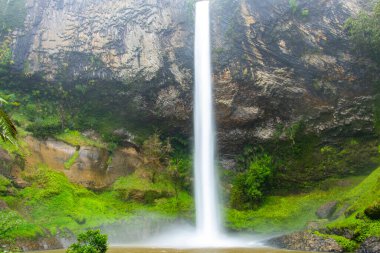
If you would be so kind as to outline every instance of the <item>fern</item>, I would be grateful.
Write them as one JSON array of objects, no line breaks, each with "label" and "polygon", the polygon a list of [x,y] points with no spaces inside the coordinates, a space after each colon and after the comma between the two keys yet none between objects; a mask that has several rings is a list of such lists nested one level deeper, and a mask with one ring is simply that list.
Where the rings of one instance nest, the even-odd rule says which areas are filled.
[{"label": "fern", "polygon": [[14,143],[15,138],[16,140],[17,130],[15,126],[9,117],[7,113],[5,113],[0,107],[0,138],[4,141],[9,141],[12,143]]}]

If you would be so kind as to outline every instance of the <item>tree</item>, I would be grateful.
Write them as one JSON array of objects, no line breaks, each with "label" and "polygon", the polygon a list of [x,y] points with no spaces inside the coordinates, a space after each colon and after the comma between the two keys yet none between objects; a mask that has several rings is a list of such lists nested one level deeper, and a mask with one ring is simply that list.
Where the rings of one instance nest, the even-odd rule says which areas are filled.
[{"label": "tree", "polygon": [[353,42],[356,49],[363,54],[373,59],[375,62],[380,63],[380,0],[377,1],[371,13],[361,12],[357,17],[348,19],[346,23],[346,27],[348,31],[350,39]]},{"label": "tree", "polygon": [[155,183],[157,175],[163,172],[164,168],[169,165],[169,155],[171,151],[172,153],[172,148],[169,139],[164,142],[161,141],[159,136],[156,132],[146,140],[144,142],[142,147],[144,156],[144,167],[150,171],[151,175],[151,179],[152,183]]},{"label": "tree", "polygon": [[67,250],[66,252],[69,253],[104,253],[107,251],[108,247],[107,239],[107,235],[103,234],[100,233],[100,230],[88,230],[87,232],[79,234],[77,239],[77,243],[72,244]]}]

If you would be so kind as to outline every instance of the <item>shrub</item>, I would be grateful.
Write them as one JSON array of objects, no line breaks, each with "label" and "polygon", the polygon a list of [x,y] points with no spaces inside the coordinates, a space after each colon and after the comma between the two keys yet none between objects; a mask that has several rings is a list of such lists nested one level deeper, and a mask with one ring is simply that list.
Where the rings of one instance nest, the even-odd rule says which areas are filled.
[{"label": "shrub", "polygon": [[49,119],[45,120],[39,121],[33,123],[26,128],[26,130],[32,133],[34,137],[41,138],[45,138],[53,136],[58,133],[62,132],[62,127],[61,123],[57,120],[53,119]]},{"label": "shrub", "polygon": [[301,14],[303,17],[307,17],[309,14],[309,9],[305,8],[303,9],[302,10]]},{"label": "shrub", "polygon": [[106,252],[108,248],[107,239],[107,235],[102,234],[101,235],[100,230],[90,230],[86,232],[78,235],[77,241],[78,242],[71,245],[66,252],[69,253],[104,253]]},{"label": "shrub", "polygon": [[10,187],[11,185],[11,181],[2,175],[0,173],[0,195],[5,194],[3,193],[7,193],[9,185]]},{"label": "shrub", "polygon": [[357,17],[348,19],[346,26],[348,30],[351,41],[353,42],[356,49],[367,56],[371,58],[378,63],[380,63],[380,41],[379,30],[378,28],[380,24],[380,1],[378,0],[371,13],[367,13],[361,12]]},{"label": "shrub", "polygon": [[12,231],[17,229],[22,223],[23,221],[18,214],[12,211],[0,211],[0,239],[7,238],[7,237]]},{"label": "shrub", "polygon": [[232,206],[238,209],[243,209],[248,208],[257,204],[262,200],[263,196],[263,192],[265,189],[265,185],[273,173],[272,164],[272,159],[268,154],[264,154],[259,156],[256,156],[250,164],[248,170],[238,175],[235,180],[231,194],[231,200]]}]

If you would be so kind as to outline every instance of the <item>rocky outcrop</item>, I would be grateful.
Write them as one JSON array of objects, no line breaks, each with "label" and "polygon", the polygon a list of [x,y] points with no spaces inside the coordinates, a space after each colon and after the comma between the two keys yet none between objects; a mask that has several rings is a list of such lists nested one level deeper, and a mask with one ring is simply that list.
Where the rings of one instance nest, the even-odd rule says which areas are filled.
[{"label": "rocky outcrop", "polygon": [[343,252],[342,247],[334,240],[329,238],[327,239],[318,236],[307,232],[297,232],[292,234],[283,236],[269,240],[268,244],[275,247],[284,248],[291,250],[311,251],[324,252]]},{"label": "rocky outcrop", "polygon": [[332,201],[325,204],[318,208],[318,209],[316,212],[317,217],[321,219],[326,219],[331,218],[332,214],[333,215],[337,208],[338,202],[336,201]]},{"label": "rocky outcrop", "polygon": [[376,237],[370,237],[363,243],[357,251],[359,253],[375,253],[380,252],[380,238]]},{"label": "rocky outcrop", "polygon": [[233,150],[232,144],[243,140],[247,142],[271,140],[275,137],[280,128],[288,128],[300,121],[306,122],[308,131],[336,136],[357,133],[371,133],[373,129],[373,118],[371,106],[373,102],[371,73],[371,62],[360,62],[350,49],[348,39],[343,27],[346,19],[361,10],[366,3],[358,0],[342,1],[338,0],[318,1],[298,1],[292,9],[288,0],[272,1],[241,1],[215,2],[213,12],[213,37],[214,49],[213,54],[216,91],[216,105],[220,131],[219,135],[222,146]]},{"label": "rocky outcrop", "polygon": [[33,240],[19,239],[17,240],[16,245],[18,247],[23,251],[29,251],[48,250],[61,249],[64,247],[63,246],[58,238],[54,237],[49,237],[51,238],[42,238]]},{"label": "rocky outcrop", "polygon": [[[211,1],[213,57],[216,109],[219,143],[223,153],[237,153],[246,144],[273,140],[287,129],[300,122],[306,122],[306,131],[331,136],[348,136],[360,133],[368,135],[373,134],[373,99],[372,79],[377,73],[374,64],[364,59],[358,59],[352,52],[344,27],[345,20],[365,8],[367,0],[320,0],[316,1],[300,0],[292,8],[288,0],[270,1],[252,0]],[[13,46],[15,67],[29,73],[40,73],[48,80],[62,80],[69,86],[71,80],[86,79],[117,80],[125,85],[116,91],[119,99],[131,102],[147,117],[152,116],[164,120],[173,129],[189,134],[191,130],[193,50],[193,27],[194,1],[170,0],[131,1],[113,0],[75,0],[27,0],[25,28],[13,32]],[[124,117],[132,117],[127,114],[120,114]]]},{"label": "rocky outcrop", "polygon": [[[28,166],[33,167],[41,164],[45,164],[51,168],[64,172],[71,182],[78,183],[88,188],[95,189],[100,189],[108,186],[114,182],[118,177],[125,176],[131,174],[137,167],[141,165],[141,158],[137,151],[131,147],[117,149],[111,157],[107,150],[95,147],[89,147],[83,146],[78,149],[63,142],[52,139],[41,140],[28,136],[26,140],[30,150],[30,154],[25,158]],[[75,152],[79,152],[76,158],[68,168],[66,162],[74,156]]]}]

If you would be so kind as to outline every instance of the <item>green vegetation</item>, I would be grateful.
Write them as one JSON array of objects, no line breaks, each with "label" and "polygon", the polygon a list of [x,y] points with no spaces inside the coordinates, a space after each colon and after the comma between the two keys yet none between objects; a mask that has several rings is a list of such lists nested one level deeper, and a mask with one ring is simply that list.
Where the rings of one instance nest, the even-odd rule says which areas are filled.
[{"label": "green vegetation", "polygon": [[105,148],[108,146],[100,140],[94,140],[87,137],[82,134],[78,131],[74,130],[68,130],[68,129],[63,132],[55,135],[54,136],[55,138],[62,141],[67,143],[73,146],[79,146],[77,147],[86,146],[91,146],[101,148]]},{"label": "green vegetation", "polygon": [[0,136],[3,141],[7,141],[14,142],[17,134],[17,131],[15,126],[7,114],[0,108]]},{"label": "green vegetation", "polygon": [[323,238],[329,238],[333,239],[342,247],[345,252],[353,252],[357,249],[358,245],[358,244],[342,236],[336,235],[330,235],[321,233],[317,231],[313,233]]},{"label": "green vegetation", "polygon": [[232,190],[231,195],[231,199],[232,207],[239,209],[246,209],[251,208],[258,205],[262,199],[264,195],[263,190],[265,189],[264,185],[267,183],[268,179],[272,176],[273,172],[272,158],[268,154],[264,154],[256,157],[250,162],[248,169],[244,172],[236,176],[234,184]]},{"label": "green vegetation", "polygon": [[371,58],[376,62],[380,63],[380,6],[380,1],[377,0],[375,5],[371,13],[361,12],[357,17],[348,19],[346,25],[350,37],[355,47],[358,51]]},{"label": "green vegetation", "polygon": [[144,178],[136,172],[135,173],[127,177],[120,178],[114,183],[113,188],[118,194],[119,198],[123,200],[132,200],[139,201],[146,204],[152,204],[155,199],[165,197],[170,197],[174,195],[174,191],[173,187],[171,183],[161,178],[161,180],[157,180],[157,183],[153,183],[149,178]]},{"label": "green vegetation", "polygon": [[[180,191],[178,197],[173,197],[173,187],[168,181],[166,184],[161,181],[154,184],[148,179],[137,178],[135,174],[125,178],[121,178],[108,190],[99,193],[95,193],[81,186],[70,183],[64,174],[50,169],[41,165],[37,170],[27,169],[24,173],[23,178],[32,184],[24,189],[12,189],[13,195],[0,196],[0,200],[4,200],[13,211],[23,222],[7,234],[7,238],[32,238],[43,235],[47,232],[54,235],[59,231],[69,230],[76,233],[92,228],[122,220],[127,220],[143,212],[152,212],[171,219],[181,216],[191,218],[194,206],[191,197],[187,193]],[[8,190],[9,180],[3,179],[1,189]],[[147,196],[147,201],[142,201],[139,197],[140,193]],[[152,195],[151,192],[166,192],[161,195]],[[125,193],[132,193],[138,194],[126,197]]]},{"label": "green vegetation", "polygon": [[23,219],[16,213],[11,211],[0,211],[0,240],[6,238],[12,231],[17,230],[22,223],[23,223]]},{"label": "green vegetation", "polygon": [[172,151],[172,148],[169,139],[164,142],[161,141],[159,136],[156,132],[146,140],[144,142],[142,147],[144,156],[145,156],[144,163],[144,168],[150,172],[150,176],[152,183],[155,183],[158,175],[163,172],[163,171],[169,164],[170,159],[169,155]]},{"label": "green vegetation", "polygon": [[347,191],[360,181],[363,177],[353,177],[346,179],[328,180],[321,184],[319,189],[306,193],[294,194],[289,194],[285,196],[267,196],[259,207],[254,210],[248,210],[242,211],[231,209],[227,209],[227,224],[231,229],[241,231],[247,230],[265,234],[294,231],[304,229],[308,222],[318,219],[315,212],[322,204],[339,198],[343,192]]},{"label": "green vegetation", "polygon": [[344,193],[340,199],[341,206],[348,206],[345,212],[337,220],[330,222],[327,226],[329,234],[344,236],[344,234],[339,234],[339,231],[352,231],[352,238],[346,238],[356,243],[360,243],[370,236],[380,236],[380,219],[371,219],[365,215],[365,211],[374,207],[376,208],[376,203],[380,196],[380,186],[379,182],[380,172],[380,168],[378,168],[357,186],[351,190]]},{"label": "green vegetation", "polygon": [[298,1],[296,0],[289,0],[289,5],[291,9],[293,14],[295,14],[297,12],[298,6]]},{"label": "green vegetation", "polygon": [[309,9],[305,8],[303,9],[302,10],[301,15],[304,17],[308,17],[309,15]]},{"label": "green vegetation", "polygon": [[68,248],[66,252],[69,253],[104,253],[106,252],[108,248],[107,241],[107,235],[102,234],[101,235],[100,230],[90,230],[86,232],[79,234],[77,239],[77,243],[73,244]]},{"label": "green vegetation", "polygon": [[[369,138],[355,139],[331,139],[327,142],[323,142],[319,136],[306,134],[303,123],[297,123],[289,127],[279,126],[277,132],[278,140],[258,146],[246,146],[242,153],[237,159],[239,172],[232,175],[227,180],[233,184],[233,188],[240,189],[243,182],[237,178],[242,173],[246,173],[249,169],[251,163],[255,158],[267,154],[271,154],[271,176],[267,178],[267,182],[263,184],[262,192],[270,195],[279,193],[283,194],[309,191],[318,187],[319,183],[329,178],[335,178],[348,177],[358,175],[367,175],[380,164],[378,149],[378,140]],[[287,140],[281,139],[280,141],[280,136],[286,136]]]},{"label": "green vegetation", "polygon": [[64,164],[65,169],[70,169],[76,161],[78,159],[79,155],[79,150],[76,150],[73,154]]},{"label": "green vegetation", "polygon": [[26,13],[25,4],[25,0],[0,0],[0,6],[2,7],[0,11],[0,35],[4,32],[6,32],[10,30],[12,30],[17,27],[21,27],[23,25]]}]

